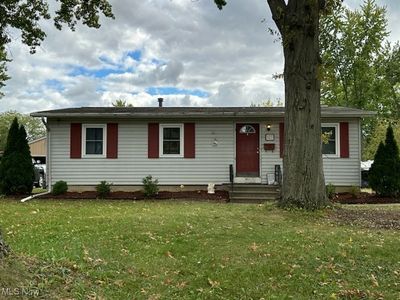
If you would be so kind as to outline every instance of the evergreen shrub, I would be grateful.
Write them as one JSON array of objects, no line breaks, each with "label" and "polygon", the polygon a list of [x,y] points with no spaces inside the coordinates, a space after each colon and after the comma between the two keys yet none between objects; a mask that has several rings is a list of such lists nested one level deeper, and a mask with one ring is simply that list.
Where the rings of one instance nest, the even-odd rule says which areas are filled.
[{"label": "evergreen shrub", "polygon": [[101,181],[96,187],[97,196],[102,199],[107,197],[110,194],[111,190],[111,185],[113,184],[106,182],[108,181]]},{"label": "evergreen shrub", "polygon": [[371,167],[368,175],[370,188],[371,187],[379,196],[392,197],[398,196],[400,192],[400,164],[399,149],[394,137],[393,130],[390,125],[387,130],[385,143],[380,143],[374,158],[374,162]]},{"label": "evergreen shrub", "polygon": [[18,124],[18,119],[16,117],[12,123],[8,132],[7,141],[3,156],[0,162],[0,192],[7,195],[18,194],[29,194],[32,192],[34,179],[34,169],[31,156],[30,149],[28,144],[26,132],[24,126]]},{"label": "evergreen shrub", "polygon": [[68,186],[67,182],[60,180],[55,183],[52,190],[52,194],[54,195],[58,195],[65,194],[68,190]]}]

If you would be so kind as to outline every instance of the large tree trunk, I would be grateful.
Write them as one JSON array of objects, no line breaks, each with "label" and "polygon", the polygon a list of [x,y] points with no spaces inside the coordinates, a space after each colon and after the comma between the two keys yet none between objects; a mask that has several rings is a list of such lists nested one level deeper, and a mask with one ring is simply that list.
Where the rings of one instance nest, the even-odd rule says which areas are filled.
[{"label": "large tree trunk", "polygon": [[327,204],[321,148],[321,120],[319,63],[319,18],[320,8],[318,0],[290,0],[286,6],[284,0],[268,0],[275,21],[282,35],[285,61],[284,75],[285,87],[285,145],[283,163],[283,177],[282,196],[279,204],[283,207],[297,207],[312,210],[321,208]]},{"label": "large tree trunk", "polygon": [[0,232],[0,259],[1,259],[8,255],[10,250],[8,245],[4,242],[1,231]]}]

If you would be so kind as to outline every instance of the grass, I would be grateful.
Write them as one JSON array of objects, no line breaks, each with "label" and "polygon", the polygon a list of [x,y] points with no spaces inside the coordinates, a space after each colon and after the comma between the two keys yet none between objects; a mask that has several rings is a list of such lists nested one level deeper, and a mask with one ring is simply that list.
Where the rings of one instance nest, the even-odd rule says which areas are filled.
[{"label": "grass", "polygon": [[400,245],[399,232],[392,230],[378,230],[333,224],[326,216],[329,212],[317,213],[291,212],[278,210],[271,205],[240,205],[188,202],[75,201],[37,200],[23,204],[9,200],[0,200],[0,222],[7,241],[14,251],[14,255],[0,263],[0,287],[27,287],[38,289],[43,298],[108,299],[262,299],[376,299],[380,297],[387,299],[400,299]]}]

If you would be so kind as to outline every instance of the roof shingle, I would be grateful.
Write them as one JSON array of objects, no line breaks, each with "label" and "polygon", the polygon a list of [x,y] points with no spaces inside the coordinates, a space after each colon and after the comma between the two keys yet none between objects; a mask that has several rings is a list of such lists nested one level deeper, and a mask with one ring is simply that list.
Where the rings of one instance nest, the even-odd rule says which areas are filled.
[{"label": "roof shingle", "polygon": [[[30,113],[34,117],[56,117],[60,118],[79,117],[95,117],[140,118],[164,118],[187,117],[211,118],[230,117],[284,117],[284,107],[81,107],[79,108],[71,108],[41,111]],[[321,110],[322,117],[337,117],[341,116],[354,117],[365,117],[374,116],[376,112],[367,111],[353,108],[341,107],[327,107],[323,106]]]}]

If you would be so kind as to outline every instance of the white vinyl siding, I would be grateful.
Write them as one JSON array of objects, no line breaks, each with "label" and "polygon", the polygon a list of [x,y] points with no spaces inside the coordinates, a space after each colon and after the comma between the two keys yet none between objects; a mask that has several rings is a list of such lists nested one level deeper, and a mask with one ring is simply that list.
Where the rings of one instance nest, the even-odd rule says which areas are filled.
[{"label": "white vinyl siding", "polygon": [[[206,185],[210,183],[220,184],[229,182],[229,165],[232,164],[235,168],[235,125],[238,122],[246,124],[246,120],[175,120],[173,124],[188,122],[195,122],[195,131],[196,157],[192,159],[185,159],[181,157],[171,157],[167,159],[148,159],[148,123],[157,122],[161,124],[167,123],[159,120],[119,120],[118,158],[97,160],[83,159],[70,159],[70,121],[61,121],[49,119],[51,159],[50,168],[51,180],[53,184],[59,180],[65,180],[70,185],[97,185],[102,179],[117,185],[141,185],[143,177],[150,175],[158,179],[160,185]],[[349,158],[327,157],[323,159],[326,184],[330,183],[340,186],[360,186],[360,154],[359,119],[326,119],[322,123],[337,123],[344,121],[349,123]],[[266,173],[274,173],[274,166],[278,164],[282,166],[279,145],[279,120],[250,120],[249,123],[260,123],[260,175],[262,182],[266,184]],[[266,151],[262,148],[264,143],[275,143],[275,151]],[[274,134],[275,141],[265,141],[265,133]],[[106,124],[112,120],[92,120],[92,124]],[[74,120],[73,122],[90,123],[85,120]],[[266,130],[266,124],[271,124],[271,131]]]},{"label": "white vinyl siding", "polygon": [[[148,121],[133,121],[123,120],[119,121],[118,158],[114,159],[90,160],[86,159],[70,159],[70,122],[48,120],[51,132],[51,171],[53,183],[59,180],[65,180],[70,185],[95,185],[104,180],[119,185],[141,185],[143,176],[151,175],[159,180],[159,184],[166,185],[205,184],[212,182],[219,184],[229,182],[229,164],[233,163],[233,151],[234,147],[233,134],[233,122],[195,121],[196,131],[195,141],[196,145],[196,159],[172,158],[148,159]],[[110,120],[96,120],[96,124],[110,122]],[[82,122],[84,120],[74,120],[73,123]],[[158,121],[152,119],[153,123]],[[214,145],[217,139],[218,144]]]},{"label": "white vinyl siding", "polygon": [[[360,169],[360,151],[361,143],[359,133],[360,133],[359,120],[357,119],[346,119],[342,120],[338,119],[327,119],[322,121],[322,123],[337,124],[341,122],[349,122],[349,158],[340,158],[340,147],[338,150],[338,156],[331,156],[323,155],[323,164],[326,184],[331,183],[337,186],[359,186],[361,178]],[[279,122],[275,123],[271,123],[271,130],[267,131],[265,126],[260,126],[262,131],[260,144],[260,148],[262,152],[262,164],[261,166],[262,182],[266,184],[266,173],[274,173],[274,167],[277,163],[280,165],[282,171],[282,160],[280,157],[279,138]],[[271,143],[265,141],[264,137],[266,133],[273,133],[275,136],[275,149],[273,152],[263,150],[263,143]],[[337,137],[338,144],[340,140],[340,131]]]},{"label": "white vinyl siding", "polygon": [[[357,119],[343,120],[349,123],[349,158],[340,158],[340,151],[338,157],[324,157],[323,161],[324,167],[325,180],[326,184],[332,183],[333,185],[342,186],[360,186],[361,178],[360,162],[361,160],[360,154],[361,148],[360,133],[359,120]],[[338,124],[342,120],[335,120]],[[340,130],[339,132],[338,140],[340,141]]]}]

